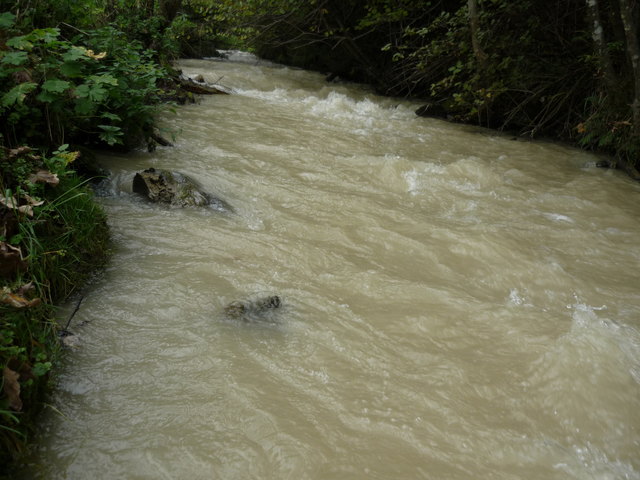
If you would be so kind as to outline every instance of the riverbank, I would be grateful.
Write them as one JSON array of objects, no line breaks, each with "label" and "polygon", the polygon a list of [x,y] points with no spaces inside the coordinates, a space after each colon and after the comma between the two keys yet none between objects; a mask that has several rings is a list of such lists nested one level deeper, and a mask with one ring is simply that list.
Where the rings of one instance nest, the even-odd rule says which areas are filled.
[{"label": "riverbank", "polygon": [[4,188],[0,203],[0,275],[2,282],[0,293],[0,364],[2,368],[2,394],[0,398],[0,464],[8,465],[24,451],[36,429],[36,420],[61,355],[60,333],[62,328],[56,321],[56,304],[79,291],[94,272],[105,264],[108,254],[109,238],[105,212],[94,201],[86,180],[79,177],[68,167],[80,153],[63,150],[48,158],[39,155],[28,147],[15,149],[0,148],[1,183]]},{"label": "riverbank", "polygon": [[37,9],[0,13],[0,197],[0,365],[2,380],[0,395],[0,464],[8,465],[24,451],[36,429],[36,420],[61,355],[60,333],[64,333],[56,321],[56,305],[78,292],[90,277],[106,263],[109,251],[109,231],[104,211],[94,200],[88,184],[98,176],[91,153],[84,147],[130,149],[138,144],[153,146],[160,137],[155,129],[155,117],[164,96],[172,96],[171,83],[163,90],[159,82],[172,75],[142,45],[111,26],[82,30],[65,23],[50,28],[51,18],[38,19]]},{"label": "riverbank", "polygon": [[[64,354],[63,349],[72,335],[56,316],[57,305],[80,291],[89,279],[105,265],[109,256],[109,231],[105,212],[94,200],[90,183],[101,177],[90,150],[70,151],[67,144],[47,157],[30,147],[0,148],[0,280],[0,364],[2,368],[2,388],[0,392],[0,464],[8,467],[25,452],[36,430],[38,416],[44,405],[44,401],[55,380],[56,367]],[[194,102],[194,94],[225,94],[221,89],[181,78],[178,71],[167,69],[164,77],[157,79],[159,97],[163,102],[181,104]],[[171,145],[152,127],[150,137],[143,140],[148,150],[154,150],[157,145]],[[11,478],[10,473],[1,472],[0,478]]]},{"label": "riverbank", "polygon": [[346,78],[373,85],[379,93],[396,97],[424,99],[439,116],[445,115],[456,121],[515,133],[524,138],[551,138],[613,156],[611,163],[622,167],[636,179],[640,149],[640,47],[637,34],[640,5],[624,0],[601,2],[568,1],[510,2],[503,0],[484,2],[473,0],[434,5],[426,0],[400,4],[387,0],[362,2],[348,7],[335,0],[326,0],[318,3],[273,1],[266,5],[253,2],[253,9],[234,12],[241,31],[249,24],[253,29],[253,43],[259,55],[277,62],[330,73],[330,77]]},{"label": "riverbank", "polygon": [[[590,150],[605,157],[602,161],[597,162],[596,166],[599,168],[610,169],[616,169],[625,173],[628,177],[637,182],[640,182],[640,172],[636,163],[626,156],[619,156],[607,149],[602,149],[594,148],[588,149],[571,139],[560,136],[547,138],[548,141],[560,142],[570,147],[585,150]],[[415,113],[420,117],[433,118],[450,121],[454,123],[460,123],[474,125],[478,125],[477,123],[469,122],[461,122],[457,121],[454,115],[443,107],[429,103],[427,103],[417,109]],[[520,138],[525,140],[534,141],[544,139],[531,138],[523,137],[516,132],[510,132],[514,135],[514,139]],[[492,130],[503,132],[503,130],[497,129]]]}]

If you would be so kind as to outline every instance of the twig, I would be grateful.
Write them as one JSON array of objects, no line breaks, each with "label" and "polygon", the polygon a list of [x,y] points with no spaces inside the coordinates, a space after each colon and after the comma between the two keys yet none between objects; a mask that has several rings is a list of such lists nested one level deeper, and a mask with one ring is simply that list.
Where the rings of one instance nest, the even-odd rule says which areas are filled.
[{"label": "twig", "polygon": [[88,33],[76,27],[65,22],[60,22],[60,24],[75,30],[85,35],[88,35]]},{"label": "twig", "polygon": [[79,300],[74,310],[70,316],[64,329],[63,328],[63,332],[68,332],[68,329],[72,319],[75,315],[79,309],[84,298],[84,295],[82,295]]}]

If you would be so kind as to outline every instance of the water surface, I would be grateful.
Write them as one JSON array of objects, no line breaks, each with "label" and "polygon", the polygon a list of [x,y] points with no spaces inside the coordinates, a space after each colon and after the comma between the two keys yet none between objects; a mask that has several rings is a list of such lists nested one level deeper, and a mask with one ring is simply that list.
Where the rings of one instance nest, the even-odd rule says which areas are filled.
[{"label": "water surface", "polygon": [[[270,65],[245,54],[235,54],[230,61],[192,60],[179,62],[183,71],[232,88],[233,95],[205,97],[162,118],[168,135],[175,134],[176,147],[100,158],[113,177],[101,201],[108,213],[115,251],[108,269],[88,291],[70,329],[81,337],[81,346],[68,354],[26,476],[47,479],[578,479],[640,479],[640,187],[617,172],[592,168],[595,156],[557,144],[516,141],[495,132],[414,116],[418,103],[379,97],[358,86],[326,83],[320,74]],[[150,167],[176,169],[234,206],[235,213],[149,204],[130,192],[134,172]],[[281,296],[284,305],[271,322],[251,323],[226,319],[221,313],[227,303],[273,294]],[[75,305],[60,311],[64,320]]]}]

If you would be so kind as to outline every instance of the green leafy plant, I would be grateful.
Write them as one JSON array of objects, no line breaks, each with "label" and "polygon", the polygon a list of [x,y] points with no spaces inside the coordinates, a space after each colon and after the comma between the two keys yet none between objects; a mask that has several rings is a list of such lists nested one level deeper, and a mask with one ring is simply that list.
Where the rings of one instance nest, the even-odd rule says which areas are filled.
[{"label": "green leafy plant", "polygon": [[638,158],[640,154],[640,138],[633,130],[633,123],[629,112],[622,109],[613,108],[604,95],[594,95],[585,99],[585,120],[577,124],[575,128],[579,144],[585,148],[603,151],[613,154],[621,161],[636,168],[638,167]]},{"label": "green leafy plant", "polygon": [[[26,144],[53,145],[68,141],[87,144],[96,143],[131,146],[145,140],[151,133],[159,99],[157,81],[166,75],[166,71],[153,61],[151,52],[144,51],[139,43],[129,41],[118,31],[110,26],[79,35],[71,41],[63,40],[59,28],[35,29],[27,34],[14,36],[5,41],[7,49],[0,52],[0,120],[4,120],[3,137],[12,145]],[[3,24],[7,24],[11,17],[6,15]]]},{"label": "green leafy plant", "polygon": [[0,391],[0,444],[4,447],[0,454],[0,463],[6,463],[11,456],[18,455],[33,432],[33,422],[48,386],[51,371],[59,355],[60,347],[57,337],[58,327],[55,321],[55,303],[65,298],[82,285],[93,270],[105,262],[108,245],[108,234],[104,211],[93,201],[85,180],[78,178],[71,168],[79,153],[68,150],[68,145],[61,145],[52,155],[43,156],[26,147],[12,149],[0,148],[0,166],[2,170],[0,185],[0,246],[5,254],[0,260],[0,368],[3,387]]}]

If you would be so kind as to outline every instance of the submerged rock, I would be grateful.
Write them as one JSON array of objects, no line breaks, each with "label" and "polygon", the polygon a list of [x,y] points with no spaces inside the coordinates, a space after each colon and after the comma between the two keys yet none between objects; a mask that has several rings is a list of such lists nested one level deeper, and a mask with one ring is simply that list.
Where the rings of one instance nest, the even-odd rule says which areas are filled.
[{"label": "submerged rock", "polygon": [[61,330],[58,335],[60,342],[64,348],[74,349],[79,347],[81,343],[79,336],[70,332],[66,330]]},{"label": "submerged rock", "polygon": [[615,169],[616,167],[615,163],[611,162],[608,160],[596,160],[598,161],[593,161],[587,162],[582,165],[583,168],[590,168],[611,169]]},{"label": "submerged rock", "polygon": [[183,207],[190,206],[203,206],[210,205],[221,211],[232,211],[231,207],[224,201],[201,191],[194,181],[186,176],[176,172],[165,170],[158,170],[152,168],[136,173],[133,182],[133,191],[144,196],[153,202],[164,203]]},{"label": "submerged rock", "polygon": [[236,301],[229,304],[224,308],[224,313],[226,317],[233,319],[241,319],[245,321],[268,320],[273,311],[281,307],[282,302],[279,296],[273,295],[249,301]]}]

